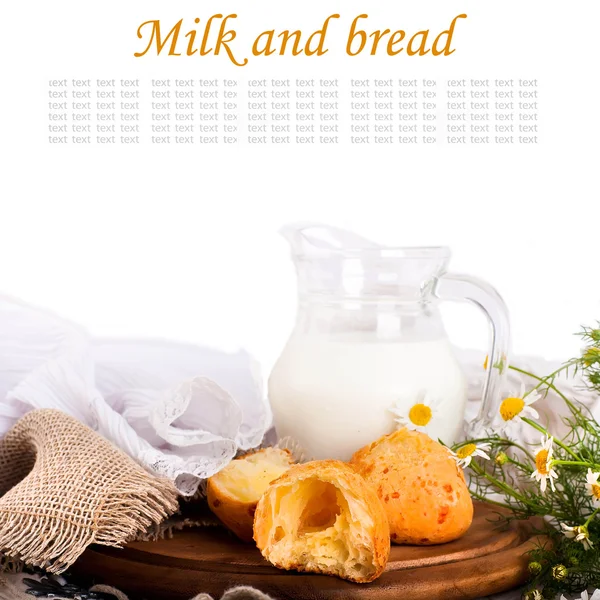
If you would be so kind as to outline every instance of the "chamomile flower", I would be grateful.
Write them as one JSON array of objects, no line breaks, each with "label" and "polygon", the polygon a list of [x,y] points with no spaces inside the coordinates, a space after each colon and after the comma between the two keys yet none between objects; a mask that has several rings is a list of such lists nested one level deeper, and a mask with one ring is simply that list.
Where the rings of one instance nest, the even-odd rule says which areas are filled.
[{"label": "chamomile flower", "polygon": [[518,417],[525,417],[529,416],[539,420],[539,413],[531,406],[540,399],[541,395],[536,389],[527,394],[525,392],[525,386],[521,384],[521,388],[519,397],[509,397],[504,399],[500,406],[499,412],[504,422],[508,423],[515,420]]},{"label": "chamomile flower", "polygon": [[596,347],[588,347],[583,353],[582,358],[585,366],[590,367],[596,363],[600,362],[600,348]]},{"label": "chamomile flower", "polygon": [[546,490],[546,489],[549,480],[552,491],[555,491],[554,479],[558,478],[558,475],[552,466],[553,444],[553,437],[542,436],[540,448],[536,451],[535,458],[536,468],[531,477],[540,483],[540,489],[543,494]]},{"label": "chamomile flower", "polygon": [[489,461],[490,458],[486,451],[489,451],[489,445],[478,445],[474,443],[469,443],[459,448],[456,452],[451,451],[452,456],[456,461],[458,465],[464,468],[468,466],[472,461],[473,457],[478,456],[483,458]]},{"label": "chamomile flower", "polygon": [[561,522],[561,527],[563,531],[564,536],[569,539],[574,539],[579,542],[581,542],[585,550],[589,550],[593,547],[593,543],[589,538],[589,534],[588,530],[586,526],[577,526],[571,527]]},{"label": "chamomile flower", "polygon": [[586,478],[586,486],[589,494],[592,498],[593,505],[596,507],[600,507],[600,485],[598,479],[600,476],[600,472],[593,473],[589,467]]},{"label": "chamomile flower", "polygon": [[395,421],[400,425],[405,427],[410,430],[425,432],[433,420],[438,410],[440,400],[433,398],[424,391],[420,391],[417,395],[409,399],[405,398],[400,399],[390,410],[395,416]]},{"label": "chamomile flower", "polygon": [[509,458],[506,453],[501,451],[496,455],[495,459],[495,463],[501,466],[505,465],[508,462]]},{"label": "chamomile flower", "polygon": [[581,591],[581,596],[579,600],[600,600],[600,589],[596,589],[590,597],[588,593],[585,589],[582,593]]},{"label": "chamomile flower", "polygon": [[553,566],[551,571],[553,579],[557,581],[561,581],[565,579],[569,573],[567,567],[562,564],[558,564]]}]

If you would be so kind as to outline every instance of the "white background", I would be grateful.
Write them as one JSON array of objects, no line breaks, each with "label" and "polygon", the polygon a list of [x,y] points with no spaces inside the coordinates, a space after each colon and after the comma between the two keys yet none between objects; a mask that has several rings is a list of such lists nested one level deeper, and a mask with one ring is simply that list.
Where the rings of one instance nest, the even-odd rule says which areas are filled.
[{"label": "white background", "polygon": [[[570,3],[546,0],[388,2],[269,2],[107,1],[93,5],[72,0],[11,2],[3,8],[1,115],[2,173],[0,192],[0,289],[62,313],[100,335],[163,337],[232,347],[247,346],[269,368],[293,326],[295,279],[285,243],[276,236],[279,226],[289,221],[313,219],[353,229],[383,242],[398,245],[448,244],[453,249],[452,269],[484,277],[498,288],[511,309],[514,352],[564,359],[578,351],[580,341],[571,334],[600,316],[598,152],[599,124],[597,33],[600,11],[597,0]],[[522,77],[539,79],[544,133],[539,147],[433,148],[322,147],[258,148],[103,147],[58,147],[47,144],[47,79],[70,77],[308,77]],[[254,58],[241,70],[222,57],[132,57],[140,49],[135,30],[145,20],[159,18],[166,24],[219,13],[236,12],[241,55],[255,35],[268,28],[316,30],[331,12],[342,13],[328,37],[331,51],[323,58],[286,57]],[[461,11],[469,15],[457,28],[452,57],[345,57],[345,34],[353,17],[364,11],[374,28],[442,30]],[[448,331],[460,345],[484,347],[486,338],[485,321],[471,307],[447,309]]]}]

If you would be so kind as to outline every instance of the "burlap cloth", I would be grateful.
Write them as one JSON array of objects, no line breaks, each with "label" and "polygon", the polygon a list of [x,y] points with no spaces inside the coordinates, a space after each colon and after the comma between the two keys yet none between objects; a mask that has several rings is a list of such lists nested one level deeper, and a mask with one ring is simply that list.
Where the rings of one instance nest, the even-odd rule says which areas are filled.
[{"label": "burlap cloth", "polygon": [[15,560],[43,568],[52,573],[60,573],[69,567],[91,543],[119,546],[161,523],[178,509],[177,491],[170,481],[158,478],[146,471],[125,454],[89,428],[70,416],[52,409],[28,412],[0,441],[0,553],[5,561]]}]

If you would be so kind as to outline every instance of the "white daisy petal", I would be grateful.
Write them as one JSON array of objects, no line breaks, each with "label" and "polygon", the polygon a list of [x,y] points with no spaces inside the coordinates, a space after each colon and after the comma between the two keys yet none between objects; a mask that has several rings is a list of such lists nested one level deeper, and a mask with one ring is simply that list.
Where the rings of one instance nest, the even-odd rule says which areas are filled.
[{"label": "white daisy petal", "polygon": [[487,460],[491,460],[490,459],[489,455],[480,448],[478,448],[474,453],[474,455],[479,456]]},{"label": "white daisy petal", "polygon": [[591,496],[593,505],[596,507],[600,507],[600,484],[597,482],[600,476],[600,472],[594,473],[589,467],[586,477],[586,487],[588,495]]},{"label": "white daisy petal", "polygon": [[574,533],[574,528],[566,526],[564,523],[561,523],[561,527],[563,528],[563,534],[566,538],[570,539],[574,539],[576,535],[575,531]]},{"label": "white daisy petal", "polygon": [[532,390],[530,393],[525,396],[521,395],[521,396],[524,400],[527,406],[529,406],[534,403],[538,401],[541,397],[540,391],[536,390]]}]

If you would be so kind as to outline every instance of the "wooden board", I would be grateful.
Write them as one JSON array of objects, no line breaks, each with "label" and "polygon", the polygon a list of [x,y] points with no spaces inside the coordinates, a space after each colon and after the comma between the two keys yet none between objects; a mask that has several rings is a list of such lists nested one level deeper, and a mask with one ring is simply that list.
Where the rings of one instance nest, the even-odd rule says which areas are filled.
[{"label": "wooden board", "polygon": [[85,552],[73,569],[75,573],[93,578],[96,583],[110,584],[130,594],[132,598],[144,598],[148,600],[188,600],[200,592],[207,592],[217,598],[227,589],[236,585],[250,585],[272,595],[278,600],[396,600],[404,597],[412,600],[453,599],[472,599],[507,590],[526,582],[527,559],[524,555],[533,545],[532,523],[514,522],[507,528],[498,528],[498,509],[482,503],[476,503],[474,521],[468,533],[461,539],[444,545],[427,547],[393,546],[387,569],[378,580],[370,584],[355,584],[332,577],[281,571],[269,565],[253,545],[240,543],[224,530],[216,527],[184,530],[168,540],[131,543],[121,550],[94,545]]}]

